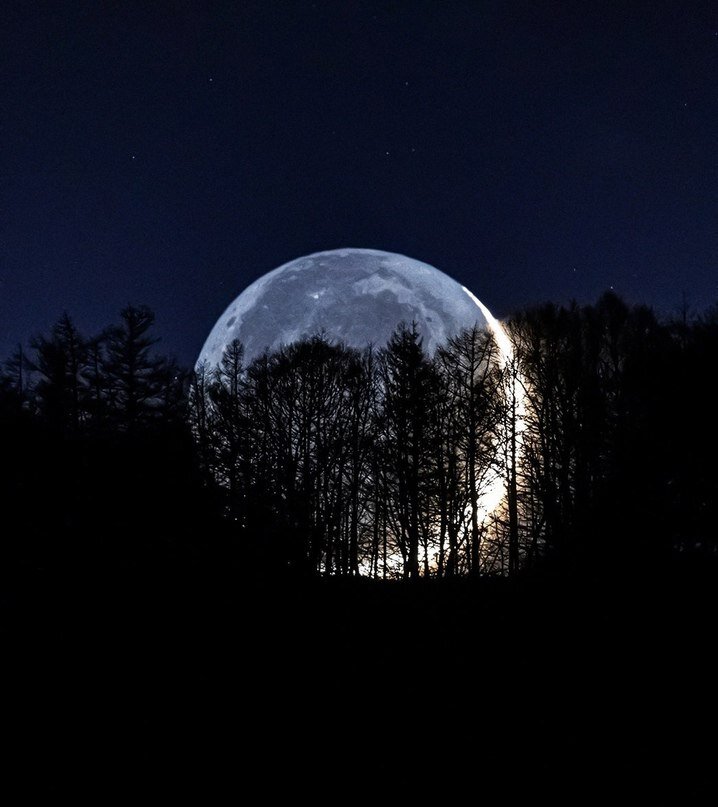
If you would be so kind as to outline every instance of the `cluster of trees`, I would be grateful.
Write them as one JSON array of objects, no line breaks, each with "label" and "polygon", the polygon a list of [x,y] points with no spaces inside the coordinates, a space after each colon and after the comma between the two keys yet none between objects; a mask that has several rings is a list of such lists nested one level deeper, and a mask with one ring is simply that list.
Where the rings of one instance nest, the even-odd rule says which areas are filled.
[{"label": "cluster of trees", "polygon": [[71,434],[115,430],[131,433],[160,421],[166,422],[177,418],[182,409],[186,374],[167,358],[153,355],[152,349],[158,340],[149,334],[154,322],[154,313],[145,306],[128,306],[120,313],[120,322],[92,338],[83,337],[67,313],[56,323],[48,336],[42,335],[32,340],[29,354],[21,346],[5,364],[0,380],[5,405],[18,407],[34,415],[53,429]]},{"label": "cluster of trees", "polygon": [[699,361],[718,352],[714,319],[661,325],[647,307],[631,308],[609,293],[594,306],[543,306],[517,314],[507,325],[514,355],[502,356],[490,334],[480,330],[465,331],[428,357],[415,327],[400,325],[385,348],[361,353],[318,336],[262,356],[245,366],[240,343],[231,343],[219,368],[201,368],[192,391],[191,418],[204,472],[226,491],[226,513],[249,533],[267,535],[277,563],[329,574],[414,577],[513,572],[547,557],[601,563],[705,543],[717,501],[708,490],[717,478],[707,458],[715,447],[715,435],[690,435],[713,425],[710,414],[697,421],[694,394]]},{"label": "cluster of trees", "polygon": [[150,310],[128,306],[115,325],[96,338],[83,338],[68,316],[5,363],[0,374],[0,487],[20,526],[9,545],[21,560],[109,552],[140,564],[151,543],[165,551],[180,533],[199,546],[220,528],[240,547],[239,555],[269,570],[295,570],[309,573],[414,578],[514,572],[547,560],[613,565],[670,551],[715,552],[714,525],[718,516],[718,437],[712,405],[711,370],[718,357],[718,315],[660,323],[648,308],[628,306],[611,293],[592,306],[541,306],[518,313],[506,324],[513,355],[501,352],[490,334],[477,329],[459,334],[429,356],[414,326],[400,324],[386,347],[359,352],[318,335],[245,363],[241,343],[229,344],[219,368],[201,368],[192,376],[156,353]]},{"label": "cluster of trees", "polygon": [[188,375],[169,359],[155,354],[156,339],[152,334],[154,316],[148,308],[129,306],[120,313],[119,322],[91,339],[83,336],[67,314],[46,334],[33,339],[28,349],[20,348],[0,368],[0,494],[9,525],[0,546],[0,567],[7,569],[28,566],[32,568],[70,564],[74,566],[93,563],[141,564],[156,543],[166,544],[197,491],[191,490],[192,444],[186,425],[186,394]]},{"label": "cluster of trees", "polygon": [[490,536],[483,519],[481,499],[496,478],[502,413],[500,391],[503,375],[491,335],[477,328],[450,341],[433,360],[425,354],[417,328],[400,324],[385,349],[360,351],[330,342],[323,334],[261,356],[245,367],[241,343],[230,343],[219,368],[200,368],[192,391],[191,412],[203,467],[227,490],[227,514],[252,533],[269,533],[283,563],[317,572],[377,576],[449,575],[495,567],[494,551],[503,545],[489,546]]},{"label": "cluster of trees", "polygon": [[629,307],[614,294],[605,294],[595,306],[544,306],[516,315],[509,325],[527,396],[526,427],[518,488],[532,529],[539,530],[548,551],[561,558],[580,556],[590,565],[615,566],[627,562],[640,564],[667,552],[686,551],[716,554],[715,525],[718,515],[718,470],[715,465],[718,437],[712,403],[712,370],[718,359],[718,310],[712,309],[689,323],[685,311],[681,319],[660,323],[648,307]]}]

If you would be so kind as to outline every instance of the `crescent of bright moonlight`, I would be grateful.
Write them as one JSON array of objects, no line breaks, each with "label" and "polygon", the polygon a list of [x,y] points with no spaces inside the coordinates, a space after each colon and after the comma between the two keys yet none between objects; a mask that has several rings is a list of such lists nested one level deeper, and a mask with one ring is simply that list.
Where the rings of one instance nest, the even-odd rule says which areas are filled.
[{"label": "crescent of bright moonlight", "polygon": [[315,253],[292,261],[265,274],[245,289],[228,307],[212,329],[202,349],[197,364],[211,368],[220,363],[224,349],[236,338],[244,345],[246,363],[268,350],[323,332],[331,339],[357,348],[385,345],[400,322],[416,322],[424,341],[424,347],[430,354],[448,338],[476,325],[492,329],[504,360],[510,356],[510,345],[501,325],[472,293],[438,269],[404,255],[369,249],[346,248]]}]

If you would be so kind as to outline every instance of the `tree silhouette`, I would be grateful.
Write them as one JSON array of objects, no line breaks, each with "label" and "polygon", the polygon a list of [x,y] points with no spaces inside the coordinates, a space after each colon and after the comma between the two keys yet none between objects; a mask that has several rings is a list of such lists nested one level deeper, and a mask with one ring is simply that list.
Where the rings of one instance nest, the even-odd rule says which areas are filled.
[{"label": "tree silhouette", "polygon": [[[466,542],[465,569],[478,575],[482,569],[482,545],[484,514],[481,510],[481,501],[497,474],[496,464],[503,404],[501,374],[496,343],[490,333],[477,326],[450,339],[437,353],[437,361],[445,383],[447,403],[442,421],[444,425],[444,458],[442,465],[446,469],[442,476],[449,481],[443,485],[440,499],[449,502],[448,512],[454,515],[448,520],[449,554],[446,568],[449,575],[455,574],[459,563],[459,541]],[[465,520],[467,511],[469,515],[468,529]]]},{"label": "tree silhouette", "polygon": [[103,371],[107,385],[110,416],[115,426],[121,430],[131,433],[154,420],[173,407],[172,389],[180,380],[166,358],[152,355],[151,349],[159,340],[149,335],[155,319],[149,307],[129,305],[120,312],[120,324],[109,329],[106,335]]},{"label": "tree silhouette", "polygon": [[430,410],[436,389],[436,374],[422,347],[422,340],[415,322],[409,326],[402,323],[393,334],[386,347],[380,353],[380,369],[383,422],[381,449],[389,469],[389,505],[395,524],[395,536],[403,561],[406,576],[412,579],[419,578],[419,551],[422,541],[424,548],[424,573],[429,572],[428,540],[423,507],[427,485],[427,474],[434,436],[430,427]]},{"label": "tree silhouette", "polygon": [[83,419],[84,387],[83,376],[87,354],[86,342],[80,334],[69,316],[65,313],[62,318],[53,326],[50,337],[38,336],[32,342],[34,357],[28,364],[37,377],[34,387],[35,400],[41,414],[50,424],[60,429],[78,433]]},{"label": "tree silhouette", "polygon": [[[144,306],[123,309],[119,324],[89,339],[80,334],[68,315],[5,362],[0,373],[0,427],[3,450],[3,485],[26,516],[28,541],[14,556],[56,558],[66,554],[96,551],[97,541],[124,542],[126,557],[139,557],[138,542],[156,543],[186,508],[177,491],[192,489],[191,500],[204,503],[207,516],[262,573],[409,578],[518,573],[541,564],[638,563],[674,552],[713,553],[718,481],[710,367],[718,354],[718,316],[710,310],[700,319],[661,323],[646,307],[630,306],[608,293],[594,305],[540,306],[517,313],[508,324],[514,358],[501,355],[491,335],[478,327],[452,337],[431,356],[426,355],[416,325],[400,324],[385,347],[358,352],[319,334],[245,362],[241,343],[229,343],[218,368],[197,367],[189,391],[184,384],[186,374],[169,359],[156,355],[152,312]],[[189,542],[201,542],[201,529]]]}]

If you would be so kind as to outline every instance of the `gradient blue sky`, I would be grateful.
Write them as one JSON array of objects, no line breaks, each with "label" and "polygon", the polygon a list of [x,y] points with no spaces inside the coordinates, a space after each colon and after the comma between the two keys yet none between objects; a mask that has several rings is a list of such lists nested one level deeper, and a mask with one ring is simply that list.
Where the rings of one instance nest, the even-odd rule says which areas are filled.
[{"label": "gradient blue sky", "polygon": [[718,301],[718,100],[718,8],[714,3],[368,2],[264,3],[3,3],[0,32],[0,356],[52,324],[66,309],[88,334],[109,323],[128,301],[153,307],[164,349],[191,364],[216,319],[236,294],[261,274],[302,254],[349,245],[399,252],[433,264],[473,290],[500,317],[527,303],[594,299],[606,288],[670,315],[686,300],[696,310]]}]

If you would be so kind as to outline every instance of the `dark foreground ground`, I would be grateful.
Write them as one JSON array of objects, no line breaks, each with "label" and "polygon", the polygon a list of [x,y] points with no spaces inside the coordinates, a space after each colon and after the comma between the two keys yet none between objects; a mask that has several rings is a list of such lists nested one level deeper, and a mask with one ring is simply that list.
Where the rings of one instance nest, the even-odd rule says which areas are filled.
[{"label": "dark foreground ground", "polygon": [[582,804],[592,796],[635,803],[710,802],[715,794],[718,678],[715,659],[718,573],[704,561],[667,563],[640,574],[559,576],[545,572],[518,581],[484,580],[406,585],[346,581],[260,582],[248,579],[239,567],[203,563],[148,564],[144,569],[26,570],[4,582],[2,606],[6,772],[27,793],[144,797],[224,794],[251,802],[309,798],[341,803],[364,795],[372,799],[434,797],[451,804],[465,788],[473,801],[546,796]]}]

